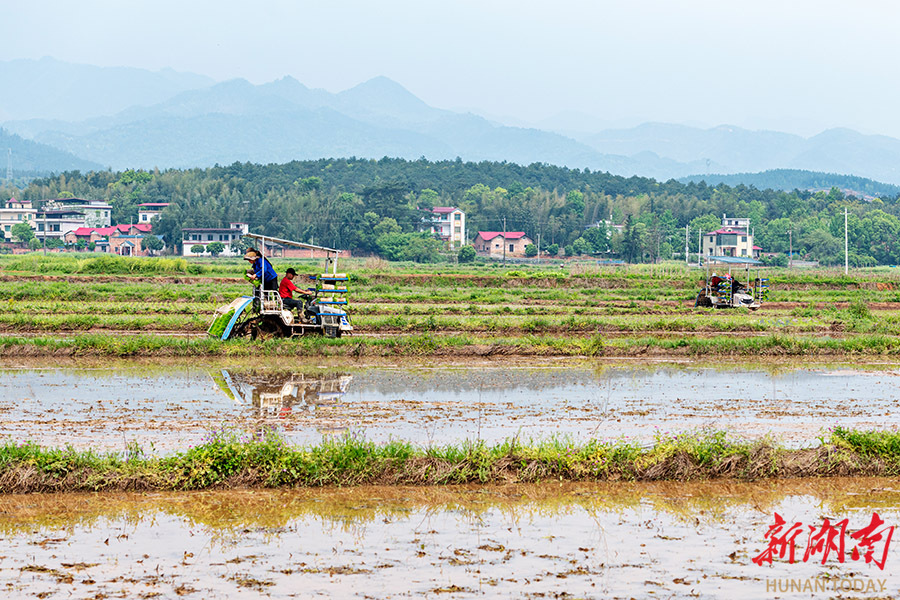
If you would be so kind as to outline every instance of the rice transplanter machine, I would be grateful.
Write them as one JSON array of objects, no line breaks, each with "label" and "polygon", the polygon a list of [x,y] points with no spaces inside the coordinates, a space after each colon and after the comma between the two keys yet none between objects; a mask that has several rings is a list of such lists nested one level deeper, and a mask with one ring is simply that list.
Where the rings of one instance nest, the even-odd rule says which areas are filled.
[{"label": "rice transplanter machine", "polygon": [[291,337],[316,334],[337,338],[354,330],[346,311],[347,303],[346,296],[349,279],[346,273],[338,273],[337,263],[340,250],[255,234],[244,234],[248,237],[259,241],[262,255],[266,256],[266,243],[295,247],[323,252],[326,257],[324,272],[310,276],[309,286],[305,290],[299,285],[304,306],[295,313],[284,306],[278,289],[266,289],[263,282],[254,282],[253,295],[241,296],[230,303],[217,309],[215,318],[208,331],[209,335],[224,340],[237,337],[250,337],[254,339],[263,339],[277,337]]}]

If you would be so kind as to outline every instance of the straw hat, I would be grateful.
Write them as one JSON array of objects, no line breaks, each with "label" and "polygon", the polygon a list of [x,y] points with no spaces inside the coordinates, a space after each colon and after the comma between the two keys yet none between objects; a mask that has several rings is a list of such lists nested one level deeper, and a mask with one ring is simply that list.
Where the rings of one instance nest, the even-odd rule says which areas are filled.
[{"label": "straw hat", "polygon": [[244,256],[244,260],[254,261],[260,256],[259,252],[252,248],[246,250],[246,252]]}]

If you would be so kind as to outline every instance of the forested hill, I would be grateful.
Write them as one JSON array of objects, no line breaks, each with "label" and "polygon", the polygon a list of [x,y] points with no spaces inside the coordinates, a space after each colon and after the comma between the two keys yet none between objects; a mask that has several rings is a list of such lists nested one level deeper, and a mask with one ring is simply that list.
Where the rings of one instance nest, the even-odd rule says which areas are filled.
[{"label": "forested hill", "polygon": [[34,176],[76,170],[101,169],[101,164],[82,159],[70,153],[42,144],[27,140],[0,128],[0,156],[4,175],[8,166],[12,169],[14,177],[18,180],[23,180]]},{"label": "forested hill", "polygon": [[[625,194],[648,193],[661,187],[654,179],[642,177],[625,177],[588,169],[581,170],[538,163],[525,166],[510,162],[465,162],[459,159],[452,161],[409,160],[386,158],[379,160],[351,158],[346,159],[326,159],[265,165],[246,163],[235,163],[229,166],[217,166],[208,170],[213,177],[229,179],[237,178],[251,181],[263,190],[288,187],[300,180],[311,177],[319,178],[322,189],[337,189],[343,191],[359,191],[381,182],[397,183],[411,191],[429,188],[449,197],[457,197],[476,184],[492,187],[507,187],[513,184],[545,190],[596,189],[608,194]],[[674,185],[681,190],[684,186],[673,181]]]},{"label": "forested hill", "polygon": [[742,185],[753,186],[760,189],[772,189],[790,191],[795,189],[817,191],[830,189],[835,186],[846,193],[864,197],[872,197],[895,196],[900,194],[900,186],[884,183],[861,177],[792,169],[775,169],[756,173],[744,173],[725,175],[714,174],[710,175],[696,175],[678,179],[683,183],[704,181],[706,184],[715,186],[723,183],[730,186]]},{"label": "forested hill", "polygon": [[[757,245],[765,252],[786,253],[791,235],[794,253],[832,265],[843,262],[844,208],[848,209],[852,264],[900,264],[900,204],[896,195],[866,200],[848,196],[835,187],[826,192],[764,190],[743,185],[668,182],[539,164],[522,166],[511,163],[387,159],[373,160],[350,158],[263,165],[243,163],[189,170],[65,173],[60,176],[35,180],[24,190],[0,187],[0,201],[13,195],[39,203],[65,192],[112,203],[115,222],[133,222],[141,202],[170,202],[153,229],[171,246],[180,244],[182,227],[221,227],[233,222],[248,222],[254,232],[380,255],[388,259],[438,260],[438,242],[420,233],[427,207],[458,206],[467,213],[469,241],[481,230],[523,231],[541,245],[541,250],[564,254],[614,254],[633,262],[670,258],[684,249],[686,225],[692,252],[697,251],[697,234],[718,229],[723,215],[750,218]],[[608,226],[608,222],[625,227],[622,232]]]}]

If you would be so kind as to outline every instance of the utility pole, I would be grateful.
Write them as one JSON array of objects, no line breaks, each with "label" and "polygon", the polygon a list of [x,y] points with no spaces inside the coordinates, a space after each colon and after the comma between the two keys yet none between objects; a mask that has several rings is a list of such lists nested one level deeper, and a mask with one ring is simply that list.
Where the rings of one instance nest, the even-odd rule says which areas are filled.
[{"label": "utility pole", "polygon": [[654,233],[656,240],[656,250],[654,264],[659,264],[660,239],[659,230],[657,217],[654,213]]},{"label": "utility pole", "polygon": [[849,271],[848,246],[848,223],[847,208],[845,205],[845,267],[845,275],[847,275]]},{"label": "utility pole", "polygon": [[788,230],[789,238],[789,268],[793,267],[792,266],[792,230]]}]

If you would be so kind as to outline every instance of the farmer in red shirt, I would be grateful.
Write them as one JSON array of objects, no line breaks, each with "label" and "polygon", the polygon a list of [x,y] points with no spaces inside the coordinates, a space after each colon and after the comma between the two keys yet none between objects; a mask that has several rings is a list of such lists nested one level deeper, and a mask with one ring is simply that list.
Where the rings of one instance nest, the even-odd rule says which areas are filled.
[{"label": "farmer in red shirt", "polygon": [[283,305],[290,310],[295,308],[302,309],[303,303],[299,300],[294,299],[292,295],[294,291],[300,293],[300,291],[292,281],[296,275],[296,271],[292,268],[287,268],[285,277],[281,281],[279,288],[279,293],[282,299]]}]

